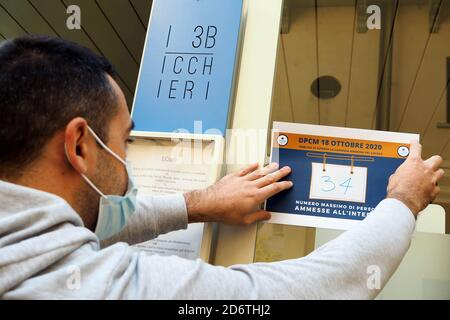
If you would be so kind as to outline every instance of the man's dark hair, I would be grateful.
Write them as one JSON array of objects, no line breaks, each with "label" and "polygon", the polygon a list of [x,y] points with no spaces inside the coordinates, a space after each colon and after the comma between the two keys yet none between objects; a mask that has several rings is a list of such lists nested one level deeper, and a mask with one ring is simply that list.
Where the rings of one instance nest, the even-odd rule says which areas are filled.
[{"label": "man's dark hair", "polygon": [[108,139],[107,132],[111,118],[117,113],[117,97],[106,75],[115,78],[116,74],[111,64],[88,49],[72,42],[57,38],[38,36],[26,36],[6,41],[0,44],[0,177],[16,174],[39,157],[43,147],[54,134],[65,127],[74,117],[83,117],[105,143]]}]

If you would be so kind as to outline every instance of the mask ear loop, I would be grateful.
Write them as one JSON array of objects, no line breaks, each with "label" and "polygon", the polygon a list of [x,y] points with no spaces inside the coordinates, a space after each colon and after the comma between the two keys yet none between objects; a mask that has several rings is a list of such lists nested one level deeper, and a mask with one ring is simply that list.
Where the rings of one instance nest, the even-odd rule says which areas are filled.
[{"label": "mask ear loop", "polygon": [[84,174],[81,174],[82,178],[99,194],[104,198],[107,199],[106,195],[101,192]]},{"label": "mask ear loop", "polygon": [[[95,139],[106,151],[120,162],[127,168],[129,167],[128,162],[122,159],[104,143],[93,130],[89,125],[87,127],[89,131],[94,137]],[[129,170],[127,169],[127,173],[129,182],[129,184],[131,179]],[[88,183],[94,187],[92,183],[89,180]],[[85,177],[85,181],[87,178],[88,177]],[[97,188],[94,189],[98,190]]]},{"label": "mask ear loop", "polygon": [[[81,173],[82,178],[102,197],[106,199],[107,199],[106,195],[99,190],[91,181],[91,180],[87,178],[84,174]],[[73,166],[68,156],[67,146],[64,142],[64,148],[66,156],[67,159],[69,163]]]},{"label": "mask ear loop", "polygon": [[126,161],[125,161],[122,159],[107,146],[106,145],[88,125],[87,127],[90,132],[94,137],[97,142],[106,150],[115,158],[119,161],[126,166],[127,165]]}]

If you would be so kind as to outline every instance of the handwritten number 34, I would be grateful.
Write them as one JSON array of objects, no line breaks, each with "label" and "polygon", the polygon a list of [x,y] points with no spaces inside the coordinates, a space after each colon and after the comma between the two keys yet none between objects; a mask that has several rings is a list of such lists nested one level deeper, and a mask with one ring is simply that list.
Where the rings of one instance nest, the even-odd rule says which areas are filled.
[{"label": "handwritten number 34", "polygon": [[[324,192],[331,192],[335,190],[337,186],[330,176],[322,176],[322,180],[323,184],[326,184],[320,189]],[[339,187],[344,188],[344,194],[346,194],[349,188],[352,188],[351,183],[351,179],[353,178],[348,178],[343,182],[338,185]]]}]

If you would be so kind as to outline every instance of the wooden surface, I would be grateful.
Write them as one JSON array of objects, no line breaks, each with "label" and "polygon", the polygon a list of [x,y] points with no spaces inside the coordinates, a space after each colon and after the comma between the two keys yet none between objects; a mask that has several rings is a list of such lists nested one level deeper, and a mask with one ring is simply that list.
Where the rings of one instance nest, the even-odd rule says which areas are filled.
[{"label": "wooden surface", "polygon": [[[119,76],[118,82],[125,94],[130,109],[132,104],[148,22],[152,1],[147,0],[38,0],[0,0],[0,40],[8,39],[27,34],[38,34],[56,36],[77,42],[91,49],[110,60],[117,69]],[[69,30],[66,26],[66,21],[69,15],[65,12],[68,5],[78,5],[81,10],[81,30]]]}]

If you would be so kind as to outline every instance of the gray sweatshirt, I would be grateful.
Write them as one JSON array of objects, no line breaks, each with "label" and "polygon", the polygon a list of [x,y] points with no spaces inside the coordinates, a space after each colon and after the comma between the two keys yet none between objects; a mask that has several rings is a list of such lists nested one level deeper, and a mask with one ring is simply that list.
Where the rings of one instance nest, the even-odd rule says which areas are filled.
[{"label": "gray sweatshirt", "polygon": [[106,247],[102,250],[97,236],[84,227],[79,215],[60,197],[30,188],[0,181],[0,298],[7,299],[323,299],[374,298],[379,291],[367,285],[370,275],[370,266],[379,266],[382,288],[396,269],[408,249],[415,226],[415,220],[409,209],[400,201],[389,199],[382,201],[372,213],[360,224],[303,258],[271,263],[258,263],[225,267],[210,265],[200,260],[192,261],[173,256],[166,257],[151,254],[131,248],[130,244],[143,241],[173,230],[187,227],[187,214],[183,195],[139,198],[139,208],[124,230],[117,238],[105,243]]}]

